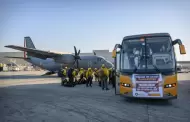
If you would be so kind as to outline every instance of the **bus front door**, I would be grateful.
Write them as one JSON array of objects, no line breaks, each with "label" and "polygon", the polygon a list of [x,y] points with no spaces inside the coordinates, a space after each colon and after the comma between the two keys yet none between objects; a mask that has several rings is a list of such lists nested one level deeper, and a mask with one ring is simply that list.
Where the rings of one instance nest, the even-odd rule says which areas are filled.
[{"label": "bus front door", "polygon": [[115,95],[119,95],[120,93],[120,52],[118,52],[116,53],[115,64]]}]

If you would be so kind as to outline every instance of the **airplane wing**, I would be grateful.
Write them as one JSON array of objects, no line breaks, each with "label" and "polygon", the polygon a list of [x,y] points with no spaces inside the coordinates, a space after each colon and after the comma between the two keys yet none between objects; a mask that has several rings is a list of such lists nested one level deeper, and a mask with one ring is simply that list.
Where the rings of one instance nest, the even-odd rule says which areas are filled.
[{"label": "airplane wing", "polygon": [[63,54],[61,54],[53,52],[45,51],[37,49],[23,47],[14,45],[8,45],[4,47],[11,48],[17,50],[18,50],[30,53],[32,57],[33,56],[43,59],[50,58],[54,58],[65,55]]},{"label": "airplane wing", "polygon": [[30,58],[18,57],[5,56],[3,57],[5,58],[9,58],[22,59],[30,59]]}]

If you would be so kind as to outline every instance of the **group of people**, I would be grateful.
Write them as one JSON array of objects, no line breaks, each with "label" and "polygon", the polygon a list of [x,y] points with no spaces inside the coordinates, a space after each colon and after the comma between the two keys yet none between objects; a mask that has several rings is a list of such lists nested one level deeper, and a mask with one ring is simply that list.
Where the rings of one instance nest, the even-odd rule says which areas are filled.
[{"label": "group of people", "polygon": [[[62,68],[62,85],[66,85],[74,87],[77,84],[86,84],[86,87],[92,87],[93,79],[95,79],[95,82],[98,82],[100,87],[102,87],[102,90],[109,90],[108,87],[108,80],[110,85],[111,83],[113,88],[114,86],[115,88],[115,84],[114,71],[113,69],[108,69],[103,63],[100,69],[94,68],[96,69],[89,68],[86,70],[82,68],[78,69],[70,68],[68,69],[66,66],[63,70]],[[79,78],[77,77],[80,76]]]}]

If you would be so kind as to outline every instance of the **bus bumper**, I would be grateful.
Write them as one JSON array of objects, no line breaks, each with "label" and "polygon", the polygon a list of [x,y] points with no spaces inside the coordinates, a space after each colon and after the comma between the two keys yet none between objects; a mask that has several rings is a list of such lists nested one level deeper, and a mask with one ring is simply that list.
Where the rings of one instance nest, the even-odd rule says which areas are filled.
[{"label": "bus bumper", "polygon": [[133,93],[125,93],[120,95],[127,98],[131,98],[144,99],[159,99],[168,100],[173,99],[177,99],[177,96],[171,96],[170,94],[170,96],[166,94],[163,95],[163,97],[136,97],[131,94]]}]

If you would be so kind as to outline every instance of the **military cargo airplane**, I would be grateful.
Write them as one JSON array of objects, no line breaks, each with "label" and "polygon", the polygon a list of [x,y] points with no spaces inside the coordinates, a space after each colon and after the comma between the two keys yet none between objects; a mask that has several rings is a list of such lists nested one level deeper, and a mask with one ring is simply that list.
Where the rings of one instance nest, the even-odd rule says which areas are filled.
[{"label": "military cargo airplane", "polygon": [[14,58],[23,59],[32,64],[44,69],[50,71],[45,74],[48,75],[58,73],[58,76],[60,76],[60,71],[61,67],[67,67],[82,68],[86,69],[90,67],[93,68],[100,68],[102,64],[105,64],[106,67],[111,68],[113,67],[113,64],[109,61],[104,58],[105,57],[99,56],[97,56],[94,52],[94,55],[84,56],[79,56],[80,52],[80,49],[77,53],[77,50],[75,46],[74,47],[75,54],[53,52],[51,51],[45,51],[37,49],[35,47],[30,37],[24,37],[24,47],[13,45],[8,45],[4,47],[11,48],[17,50],[24,51],[24,57],[10,57],[6,56],[5,58]]}]

